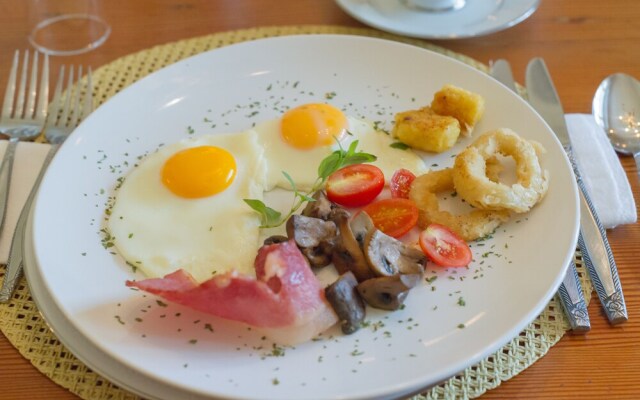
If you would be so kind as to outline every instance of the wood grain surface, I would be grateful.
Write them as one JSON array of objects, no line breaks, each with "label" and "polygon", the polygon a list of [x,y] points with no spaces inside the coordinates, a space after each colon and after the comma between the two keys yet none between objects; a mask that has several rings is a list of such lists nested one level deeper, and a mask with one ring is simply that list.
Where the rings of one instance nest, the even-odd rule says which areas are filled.
[{"label": "wood grain surface", "polygon": [[[636,0],[543,0],[539,8],[530,18],[511,29],[486,36],[458,41],[438,41],[433,43],[487,63],[492,59],[505,58],[512,62],[517,80],[522,82],[527,61],[534,56],[544,57],[553,76],[566,111],[589,113],[593,94],[601,80],[611,73],[624,72],[640,78],[640,3]],[[488,399],[640,399],[640,263],[637,258],[640,251],[640,224],[631,224],[610,230],[608,234],[617,262],[631,320],[622,326],[610,327],[597,299],[593,298],[589,309],[593,330],[585,336],[567,335],[544,357],[522,373],[482,397]],[[101,48],[80,56],[52,58],[52,70],[57,70],[59,63],[81,63],[96,68],[117,58],[156,45],[187,38],[230,30],[262,26],[316,24],[363,26],[343,12],[332,0],[102,0],[103,14],[113,28],[112,35]],[[78,398],[42,375],[0,334],[0,399],[73,399]],[[0,0],[0,94],[4,91],[14,49],[28,48],[28,6],[32,1]],[[621,161],[628,175],[636,200],[640,201],[640,187],[632,157],[622,157]]]}]

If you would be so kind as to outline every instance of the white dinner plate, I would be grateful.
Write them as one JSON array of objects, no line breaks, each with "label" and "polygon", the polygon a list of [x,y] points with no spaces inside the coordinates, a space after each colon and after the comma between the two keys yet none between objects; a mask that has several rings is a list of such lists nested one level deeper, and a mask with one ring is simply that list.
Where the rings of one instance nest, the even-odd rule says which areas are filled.
[{"label": "white dinner plate", "polygon": [[[66,329],[57,332],[81,360],[118,384],[157,398],[176,398],[175,392],[188,396],[243,399],[378,398],[404,396],[440,382],[485,357],[515,336],[541,312],[558,288],[578,237],[578,209],[576,185],[564,152],[550,129],[528,104],[483,73],[457,61],[429,51],[396,42],[354,36],[318,35],[281,37],[242,43],[194,56],[148,76],[119,93],[89,116],[65,143],[53,161],[42,184],[33,213],[33,266],[42,282],[36,290],[50,297],[50,306]],[[124,287],[127,279],[142,279],[110,248],[103,248],[104,214],[120,178],[132,169],[139,157],[163,145],[197,134],[241,131],[260,121],[279,117],[286,107],[309,102],[330,102],[352,115],[390,126],[394,113],[428,104],[436,91],[448,82],[481,94],[486,99],[486,112],[475,134],[505,126],[546,146],[542,162],[551,174],[549,193],[530,213],[514,217],[487,239],[472,245],[474,260],[469,268],[443,269],[429,265],[427,275],[438,279],[413,289],[403,310],[390,313],[369,310],[367,327],[347,337],[334,329],[315,340],[290,348],[275,347],[258,332]],[[426,157],[426,164],[441,169],[452,164],[453,156],[472,141],[464,138],[451,151]],[[166,395],[148,392],[148,382],[171,388]],[[86,344],[76,346],[64,336],[71,330]],[[135,376],[145,376],[144,386]]]},{"label": "white dinner plate", "polygon": [[523,21],[535,12],[539,4],[539,0],[467,0],[466,4],[461,9],[450,11],[433,12],[425,11],[409,6],[402,0],[336,0],[337,4],[350,15],[361,22],[381,30],[401,35],[429,39],[460,39],[490,34],[513,26]]}]

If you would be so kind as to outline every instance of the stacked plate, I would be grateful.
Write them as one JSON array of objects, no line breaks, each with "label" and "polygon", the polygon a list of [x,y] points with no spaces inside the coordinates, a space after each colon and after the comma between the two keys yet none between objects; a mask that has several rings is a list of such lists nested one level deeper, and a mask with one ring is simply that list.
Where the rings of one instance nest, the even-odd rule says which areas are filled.
[{"label": "stacked plate", "polygon": [[[83,362],[115,383],[145,397],[163,399],[234,398],[238,399],[383,398],[406,396],[440,382],[489,355],[519,333],[542,310],[558,288],[577,239],[577,193],[571,171],[558,141],[542,120],[524,101],[484,74],[460,62],[426,50],[394,42],[352,36],[320,35],[282,37],[238,44],[192,57],[152,74],[119,93],[93,113],[65,143],[51,164],[34,207],[27,237],[26,273],[35,301],[57,336]],[[472,245],[475,261],[466,269],[442,269],[429,265],[430,281],[413,290],[404,309],[391,313],[370,311],[367,326],[349,337],[333,330],[295,348],[276,346],[255,330],[166,302],[125,287],[125,280],[144,279],[110,247],[104,220],[119,181],[131,171],[139,158],[163,145],[196,134],[244,131],[257,121],[278,118],[287,107],[310,102],[329,102],[350,115],[390,126],[395,113],[429,104],[434,92],[449,82],[480,94],[486,99],[486,113],[475,132],[507,127],[546,146],[547,152],[541,160],[552,176],[548,196],[530,213],[507,222],[492,237]],[[452,165],[453,156],[471,141],[465,138],[448,153],[424,155],[426,163],[436,170]]]}]

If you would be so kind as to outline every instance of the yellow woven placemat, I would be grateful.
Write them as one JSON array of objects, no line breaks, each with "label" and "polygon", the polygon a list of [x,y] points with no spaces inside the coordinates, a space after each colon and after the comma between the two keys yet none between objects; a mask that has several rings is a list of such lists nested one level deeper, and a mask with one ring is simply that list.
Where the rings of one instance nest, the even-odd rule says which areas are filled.
[{"label": "yellow woven placemat", "polygon": [[[419,40],[405,38],[368,29],[327,26],[288,26],[258,28],[226,32],[165,44],[124,57],[100,68],[94,72],[95,96],[99,105],[131,83],[165,66],[192,55],[238,42],[269,37],[298,34],[344,34],[361,35],[396,40],[432,50],[464,62],[476,68],[486,72],[488,67],[468,57]],[[31,297],[25,280],[23,279],[9,304],[0,305],[0,329],[12,344],[40,371],[52,380],[84,399],[138,399],[134,395],[120,388],[92,371],[76,358],[60,343],[41,317]],[[557,300],[554,298],[539,317],[516,337],[498,351],[444,383],[417,397],[421,400],[432,399],[475,398],[521,372],[545,354],[564,334],[570,327]],[[586,276],[580,257],[576,253],[576,261],[585,294],[590,294],[593,288]]]}]

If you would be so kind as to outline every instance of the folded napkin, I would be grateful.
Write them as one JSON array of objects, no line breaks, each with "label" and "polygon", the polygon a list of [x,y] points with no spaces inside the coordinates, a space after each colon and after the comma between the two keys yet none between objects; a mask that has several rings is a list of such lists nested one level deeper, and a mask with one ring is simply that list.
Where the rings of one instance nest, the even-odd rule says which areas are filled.
[{"label": "folded napkin", "polygon": [[[28,196],[40,170],[40,168],[49,149],[50,145],[37,143],[23,142],[18,144],[15,155],[8,200],[8,205],[5,217],[4,227],[0,236],[0,264],[6,264],[14,230],[22,208]],[[4,155],[7,144],[6,139],[0,142],[0,161]]]},{"label": "folded napkin", "polygon": [[583,180],[600,220],[605,228],[611,228],[623,224],[634,223],[637,219],[636,207],[633,195],[625,172],[603,129],[597,125],[592,115],[588,114],[569,114],[565,116],[575,158]]}]

